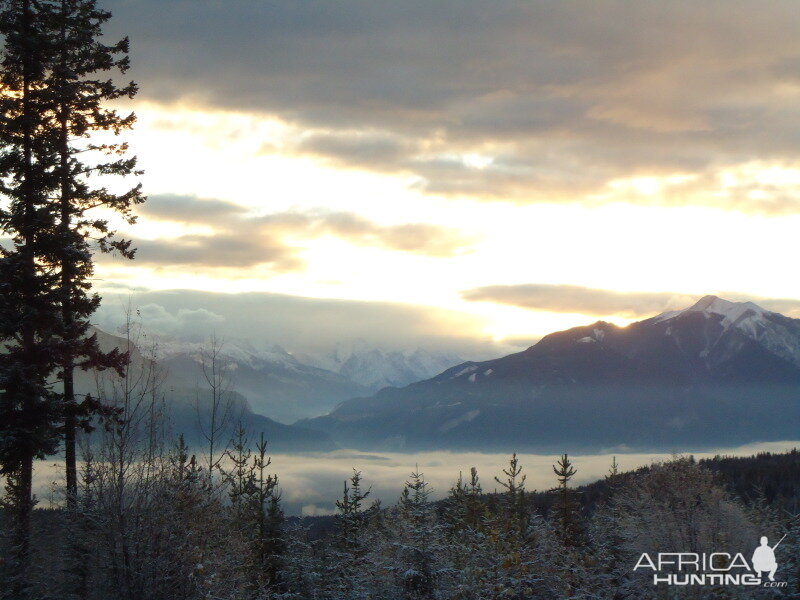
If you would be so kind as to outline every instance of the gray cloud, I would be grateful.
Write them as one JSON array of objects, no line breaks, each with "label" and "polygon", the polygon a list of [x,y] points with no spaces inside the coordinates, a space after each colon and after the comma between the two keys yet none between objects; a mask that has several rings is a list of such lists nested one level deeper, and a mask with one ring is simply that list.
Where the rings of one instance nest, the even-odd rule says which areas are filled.
[{"label": "gray cloud", "polygon": [[340,165],[355,165],[385,171],[405,170],[408,158],[420,150],[420,146],[411,140],[383,132],[363,132],[357,131],[337,131],[312,133],[300,141],[296,149],[299,152],[324,157]]},{"label": "gray cloud", "polygon": [[216,223],[220,218],[229,219],[245,212],[244,208],[234,203],[218,199],[208,198],[200,198],[189,195],[165,194],[157,194],[148,196],[147,202],[137,207],[137,213],[160,220],[176,221],[188,223]]},{"label": "gray cloud", "polygon": [[[248,235],[243,232],[241,236],[231,232],[222,231],[209,235],[184,235],[173,238],[145,239],[134,239],[133,244],[136,248],[136,264],[156,266],[187,266],[221,268],[243,268],[266,264],[270,265],[275,271],[284,272],[299,270],[304,267],[304,262],[298,257],[295,249],[268,235]],[[100,260],[106,258],[101,255]]]},{"label": "gray cloud", "polygon": [[[612,0],[590,3],[513,0],[489,2],[355,0],[327,3],[304,0],[290,2],[110,0],[107,4],[116,14],[111,30],[132,35],[135,78],[141,81],[143,97],[163,101],[183,99],[211,106],[275,114],[318,131],[298,144],[298,152],[321,154],[341,163],[417,174],[423,190],[513,198],[520,201],[573,199],[577,195],[602,191],[609,180],[635,174],[706,173],[722,166],[758,159],[796,164],[795,150],[800,139],[800,114],[796,110],[800,77],[800,13],[792,1],[728,3],[721,0],[640,3]],[[800,191],[792,189],[775,203],[756,202],[758,211],[778,212],[797,211]],[[690,200],[750,210],[748,195],[720,199],[709,193],[692,196]],[[481,169],[458,161],[457,155],[478,152],[495,158]],[[685,203],[688,195],[664,195],[659,202]]]},{"label": "gray cloud", "polygon": [[[540,284],[520,284],[516,285],[490,285],[463,291],[461,295],[467,301],[490,302],[529,309],[563,313],[576,313],[594,316],[619,316],[629,318],[649,317],[664,311],[685,308],[697,301],[699,296],[667,292],[623,292],[570,285]],[[752,301],[767,309],[793,317],[800,317],[800,299],[772,299],[743,294],[738,292],[722,291],[717,295],[731,301]]]},{"label": "gray cloud", "polygon": [[[359,246],[370,246],[437,257],[446,257],[470,251],[472,241],[454,229],[421,223],[393,225],[380,225],[353,213],[318,210],[305,212],[292,211],[259,216],[247,214],[245,208],[226,201],[177,195],[158,195],[150,198],[141,211],[146,217],[191,225],[201,224],[211,227],[213,233],[180,235],[172,238],[134,239],[137,264],[168,266],[187,265],[201,267],[239,268],[267,264],[280,273],[304,268],[298,249],[285,241],[293,237],[306,239],[332,235]],[[101,255],[99,260],[109,260]]]},{"label": "gray cloud", "polygon": [[538,310],[567,313],[577,313],[598,316],[616,315],[631,318],[652,315],[669,309],[688,306],[694,299],[690,296],[667,293],[630,293],[568,285],[537,284],[487,286],[464,291],[461,296],[468,301],[491,302]]}]

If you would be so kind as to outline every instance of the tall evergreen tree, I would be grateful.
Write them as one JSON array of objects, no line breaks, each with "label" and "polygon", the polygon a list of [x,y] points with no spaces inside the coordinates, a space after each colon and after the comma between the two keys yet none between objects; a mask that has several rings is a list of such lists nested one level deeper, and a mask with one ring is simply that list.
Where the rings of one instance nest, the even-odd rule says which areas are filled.
[{"label": "tall evergreen tree", "polygon": [[30,547],[30,519],[35,500],[32,494],[33,461],[55,451],[58,440],[59,406],[47,380],[55,368],[55,335],[57,331],[57,300],[53,293],[55,276],[48,266],[56,252],[56,217],[49,198],[56,185],[52,130],[49,123],[52,113],[45,78],[53,51],[48,29],[49,11],[45,4],[37,0],[5,0],[0,5],[0,35],[4,40],[0,74],[0,195],[3,201],[0,224],[3,233],[12,239],[11,248],[3,248],[0,260],[0,340],[6,347],[0,358],[0,473],[6,475],[14,525],[12,581],[9,585],[15,597],[25,597]]},{"label": "tall evergreen tree", "polygon": [[116,71],[124,74],[129,66],[127,38],[109,46],[102,41],[102,28],[112,14],[98,8],[96,0],[54,0],[50,28],[54,48],[47,86],[54,112],[57,162],[58,251],[54,267],[59,272],[58,291],[61,316],[59,376],[63,383],[65,460],[68,503],[73,501],[77,490],[76,449],[75,439],[78,426],[88,427],[90,418],[103,408],[91,398],[76,401],[73,374],[75,367],[101,369],[111,367],[121,370],[126,357],[115,350],[109,353],[101,352],[95,336],[87,336],[90,319],[101,299],[90,290],[93,268],[91,244],[95,244],[103,251],[113,251],[132,259],[134,251],[127,240],[116,239],[107,219],[98,217],[95,209],[114,210],[130,223],[136,221],[131,208],[143,200],[140,183],[120,195],[91,182],[97,176],[128,176],[137,174],[135,157],[126,156],[128,145],[122,142],[97,141],[91,137],[99,132],[119,133],[133,126],[135,114],[122,115],[107,106],[108,102],[136,95],[137,87],[133,81],[119,87],[107,74]]}]

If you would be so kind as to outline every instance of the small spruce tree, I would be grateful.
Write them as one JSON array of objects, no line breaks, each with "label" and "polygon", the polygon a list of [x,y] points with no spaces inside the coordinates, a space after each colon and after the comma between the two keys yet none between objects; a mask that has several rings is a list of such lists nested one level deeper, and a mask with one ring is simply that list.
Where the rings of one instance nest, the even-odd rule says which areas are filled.
[{"label": "small spruce tree", "polygon": [[583,541],[583,528],[580,507],[575,498],[575,492],[569,486],[569,481],[577,472],[569,459],[567,454],[563,454],[553,467],[558,483],[556,501],[554,508],[554,518],[561,541],[567,546],[580,546]]}]

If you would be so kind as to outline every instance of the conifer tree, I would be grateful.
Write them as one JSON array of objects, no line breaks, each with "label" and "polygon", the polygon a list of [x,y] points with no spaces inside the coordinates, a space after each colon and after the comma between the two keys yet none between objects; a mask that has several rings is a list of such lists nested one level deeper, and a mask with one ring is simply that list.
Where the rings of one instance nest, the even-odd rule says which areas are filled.
[{"label": "conifer tree", "polygon": [[525,487],[526,475],[522,473],[522,467],[515,452],[509,461],[509,466],[502,471],[505,476],[505,480],[495,476],[495,480],[505,491],[503,495],[505,507],[506,526],[508,534],[517,538],[525,534],[528,524],[528,511],[525,500]]},{"label": "conifer tree", "polygon": [[462,472],[452,487],[448,498],[445,503],[444,513],[447,536],[446,553],[446,566],[453,570],[453,577],[446,578],[448,597],[459,599],[476,598],[480,592],[482,582],[488,565],[494,560],[485,535],[487,527],[490,523],[488,509],[482,495],[482,488],[476,467],[471,467],[469,480],[465,481]]},{"label": "conifer tree", "polygon": [[277,492],[278,476],[266,473],[272,459],[267,455],[267,443],[262,432],[253,457],[253,466],[251,479],[252,487],[250,494],[251,507],[256,517],[255,525],[256,537],[254,547],[254,564],[259,588],[274,591],[280,586],[279,578],[281,569],[281,561],[285,548],[285,541],[283,537],[283,526],[284,516],[280,506],[280,498]]},{"label": "conifer tree", "polygon": [[125,73],[129,66],[127,37],[109,46],[102,41],[102,27],[111,17],[110,13],[98,8],[96,0],[54,0],[50,28],[54,49],[47,87],[54,113],[57,161],[58,250],[53,267],[59,272],[58,290],[61,318],[59,365],[59,377],[63,382],[65,467],[68,502],[73,502],[77,487],[76,458],[76,432],[79,426],[89,429],[91,417],[103,408],[89,396],[78,403],[75,396],[73,371],[76,367],[99,369],[113,367],[121,372],[126,357],[117,350],[107,353],[101,352],[95,336],[88,336],[89,320],[101,299],[90,290],[93,271],[92,243],[102,251],[115,251],[123,257],[132,258],[134,253],[129,241],[116,238],[106,218],[98,216],[97,209],[116,211],[128,224],[135,221],[131,206],[143,201],[140,183],[122,194],[92,183],[97,176],[128,176],[137,174],[135,157],[126,156],[127,144],[114,141],[98,141],[90,136],[105,132],[119,133],[133,126],[135,114],[122,115],[106,106],[108,102],[135,95],[138,87],[132,81],[120,87],[107,75],[114,71]]},{"label": "conifer tree", "polygon": [[[74,507],[77,484],[75,457],[75,431],[80,424],[88,427],[90,416],[101,408],[91,397],[76,403],[72,375],[75,366],[101,368],[112,366],[121,369],[125,359],[119,352],[101,353],[94,338],[86,336],[89,318],[100,300],[89,292],[92,267],[90,242],[105,250],[115,250],[128,257],[133,255],[128,241],[114,239],[107,220],[91,213],[96,208],[113,209],[132,222],[131,206],[143,199],[138,186],[121,195],[89,184],[94,175],[129,175],[135,173],[135,159],[125,157],[126,145],[88,140],[92,133],[109,131],[116,134],[132,125],[134,116],[121,117],[103,103],[136,93],[135,83],[118,89],[111,80],[92,78],[101,72],[127,69],[127,39],[111,47],[100,42],[101,26],[111,15],[97,9],[94,0],[4,0],[0,5],[0,35],[4,43],[0,72],[0,191],[0,229],[13,240],[13,247],[2,250],[0,265],[0,339],[7,348],[0,359],[0,468],[9,478],[18,529],[15,544],[20,565],[15,571],[24,580],[30,512],[34,502],[31,492],[33,460],[54,452],[61,434],[65,438],[68,503]],[[63,384],[63,403],[53,391],[48,380],[58,368]]]},{"label": "conifer tree", "polygon": [[513,454],[509,461],[509,466],[502,471],[504,478],[494,477],[503,489],[488,537],[492,544],[491,553],[494,558],[491,575],[486,583],[492,597],[525,598],[532,598],[533,590],[541,583],[533,550],[534,537],[532,528],[533,516],[527,505],[525,484],[526,478],[517,455]]},{"label": "conifer tree", "polygon": [[45,81],[53,43],[48,34],[48,6],[37,0],[5,0],[0,5],[0,36],[4,41],[0,72],[0,193],[3,203],[0,213],[0,230],[12,239],[12,248],[4,248],[0,257],[0,341],[6,348],[0,356],[0,473],[7,476],[13,525],[11,582],[5,582],[15,597],[24,598],[27,593],[31,511],[35,503],[32,493],[33,460],[54,452],[58,443],[59,405],[47,379],[53,373],[57,325],[57,299],[53,293],[55,276],[47,266],[56,251],[55,236],[56,218],[49,198],[56,185],[52,130],[48,121],[52,115]]},{"label": "conifer tree", "polygon": [[791,515],[786,525],[786,537],[784,543],[783,555],[787,558],[785,566],[781,566],[782,576],[787,580],[787,593],[800,597],[800,515]]},{"label": "conifer tree", "polygon": [[352,477],[344,482],[342,498],[336,501],[337,512],[336,517],[336,528],[333,539],[332,555],[325,565],[329,571],[327,578],[331,597],[354,599],[367,597],[363,584],[368,548],[366,541],[366,530],[369,519],[377,510],[377,504],[373,503],[368,509],[363,504],[370,494],[372,489],[363,490],[361,472],[354,469]]},{"label": "conifer tree", "polygon": [[466,529],[477,531],[480,527],[485,516],[486,508],[481,496],[482,489],[476,467],[471,467],[470,472],[470,480],[465,482],[461,473],[456,483],[451,489],[447,504],[448,510],[448,518],[452,527],[460,531]]},{"label": "conifer tree", "polygon": [[581,544],[583,529],[581,521],[580,508],[574,497],[574,491],[569,488],[569,481],[577,472],[569,459],[567,454],[563,454],[559,459],[556,465],[553,465],[553,470],[558,479],[557,495],[554,518],[562,542],[567,546],[576,546]]},{"label": "conifer tree", "polygon": [[608,472],[604,479],[608,489],[608,501],[600,503],[593,512],[587,536],[592,547],[591,556],[592,565],[595,571],[595,584],[599,587],[618,588],[629,568],[625,561],[623,549],[622,525],[619,506],[614,501],[614,496],[621,488],[619,465],[614,455]]},{"label": "conifer tree", "polygon": [[229,447],[225,453],[231,465],[230,469],[220,466],[223,478],[228,488],[228,493],[231,503],[234,520],[240,521],[248,495],[254,486],[254,474],[250,464],[252,453],[248,445],[247,434],[243,424],[239,420]]},{"label": "conifer tree", "polygon": [[395,569],[399,572],[405,598],[416,599],[434,598],[438,576],[437,560],[438,540],[438,527],[435,522],[429,500],[432,491],[419,470],[415,469],[406,483],[401,498],[399,507],[402,524],[401,534],[396,546],[400,549],[399,556],[400,565],[396,565]]}]

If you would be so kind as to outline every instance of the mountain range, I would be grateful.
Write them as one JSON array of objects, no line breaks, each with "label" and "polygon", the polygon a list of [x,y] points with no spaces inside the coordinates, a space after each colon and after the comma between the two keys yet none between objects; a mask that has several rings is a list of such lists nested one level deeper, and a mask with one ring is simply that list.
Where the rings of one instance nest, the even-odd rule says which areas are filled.
[{"label": "mountain range", "polygon": [[[220,344],[219,353],[233,388],[248,400],[254,411],[284,423],[328,413],[343,400],[376,392],[387,386],[403,386],[432,376],[463,360],[455,355],[430,351],[419,348],[405,351],[381,349],[360,340],[338,344],[328,353],[313,355],[305,353],[291,354],[279,345],[260,344],[247,340],[226,340]],[[159,344],[160,361],[180,387],[191,388],[202,384],[202,358],[208,344],[161,340]]]},{"label": "mountain range", "polygon": [[345,401],[326,416],[300,421],[300,425],[329,433],[339,445],[366,450],[429,450],[434,449],[549,452],[560,451],[664,451],[707,448],[797,438],[800,421],[800,320],[765,310],[752,302],[732,302],[708,295],[687,309],[669,312],[622,327],[602,321],[548,335],[524,351],[493,360],[461,363],[431,378],[402,387],[385,388],[375,394]]},{"label": "mountain range", "polygon": [[420,380],[427,379],[456,364],[464,362],[458,355],[447,352],[436,352],[421,348],[401,350],[389,350],[376,347],[362,340],[354,340],[347,342],[339,342],[329,353],[316,356],[303,353],[297,357],[305,363],[334,372],[365,388],[374,392],[387,387],[401,387]]}]

